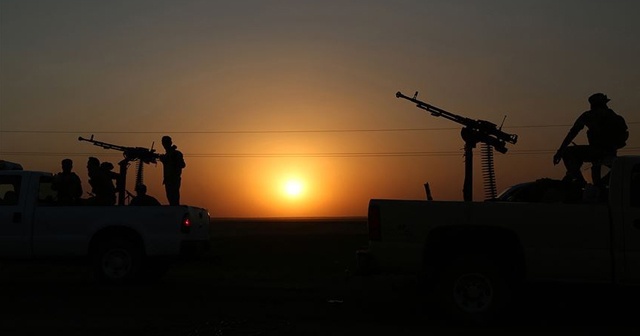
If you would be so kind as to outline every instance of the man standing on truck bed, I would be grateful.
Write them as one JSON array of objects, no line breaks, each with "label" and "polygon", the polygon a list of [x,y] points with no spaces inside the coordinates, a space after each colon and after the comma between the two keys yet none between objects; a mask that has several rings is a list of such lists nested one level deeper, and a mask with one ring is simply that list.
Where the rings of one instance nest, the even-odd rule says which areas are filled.
[{"label": "man standing on truck bed", "polygon": [[[603,181],[601,175],[601,165],[606,161],[616,157],[617,150],[625,146],[628,138],[628,129],[624,119],[606,105],[610,100],[604,93],[595,93],[588,98],[591,108],[580,115],[566,136],[553,158],[554,166],[562,160],[567,170],[563,181],[572,182],[582,186],[587,184],[580,170],[583,162],[592,162],[592,184],[603,188]],[[589,145],[582,145],[568,146],[585,126],[588,128],[587,134]]]},{"label": "man standing on truck bed", "polygon": [[62,172],[58,173],[53,177],[52,190],[57,191],[57,202],[62,205],[72,205],[78,203],[83,193],[83,191],[80,179],[76,173],[72,171],[73,167],[73,160],[66,158],[61,161]]},{"label": "man standing on truck bed", "polygon": [[180,201],[180,195],[179,191],[181,183],[181,175],[182,169],[186,167],[186,165],[181,152],[177,150],[177,146],[173,145],[172,140],[170,136],[162,136],[162,144],[166,152],[164,155],[160,155],[160,160],[163,164],[163,183],[165,187],[166,195],[170,205],[179,205]]}]

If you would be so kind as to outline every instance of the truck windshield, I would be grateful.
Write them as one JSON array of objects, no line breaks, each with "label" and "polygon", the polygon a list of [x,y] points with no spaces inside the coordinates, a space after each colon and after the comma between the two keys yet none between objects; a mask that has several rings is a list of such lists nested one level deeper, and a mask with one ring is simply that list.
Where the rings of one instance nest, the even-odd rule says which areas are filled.
[{"label": "truck windshield", "polygon": [[564,184],[562,181],[545,178],[532,182],[528,182],[515,185],[506,190],[498,196],[496,200],[500,201],[515,202],[552,203],[581,203],[583,197],[581,188],[571,185]]}]

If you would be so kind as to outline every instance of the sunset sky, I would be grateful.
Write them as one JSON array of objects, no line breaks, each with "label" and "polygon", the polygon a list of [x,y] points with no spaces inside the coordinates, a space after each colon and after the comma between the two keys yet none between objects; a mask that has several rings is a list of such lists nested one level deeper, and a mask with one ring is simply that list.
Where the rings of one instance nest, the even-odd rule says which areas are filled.
[{"label": "sunset sky", "polygon": [[[587,96],[602,91],[612,99],[609,106],[626,118],[632,135],[623,154],[640,154],[640,2],[621,0],[525,0],[341,1],[327,0],[236,1],[4,0],[0,1],[0,159],[21,163],[25,169],[58,172],[62,158],[72,158],[85,190],[89,190],[85,168],[88,155],[116,164],[121,155],[77,140],[81,136],[121,145],[161,148],[161,135],[170,135],[185,157],[187,168],[183,171],[182,203],[206,207],[214,217],[365,216],[369,198],[425,199],[423,184],[429,181],[435,200],[461,200],[464,168],[459,124],[433,116],[394,96],[397,91],[410,95],[419,90],[419,99],[456,114],[500,124],[506,114],[505,131],[520,136],[506,155],[495,153],[498,189],[543,177],[562,178],[563,165],[553,166],[551,158],[576,117],[588,108]],[[145,182],[150,193],[166,204],[161,178],[162,166],[146,166]],[[484,199],[478,148],[475,161],[475,200]],[[135,170],[130,168],[129,190]]]}]

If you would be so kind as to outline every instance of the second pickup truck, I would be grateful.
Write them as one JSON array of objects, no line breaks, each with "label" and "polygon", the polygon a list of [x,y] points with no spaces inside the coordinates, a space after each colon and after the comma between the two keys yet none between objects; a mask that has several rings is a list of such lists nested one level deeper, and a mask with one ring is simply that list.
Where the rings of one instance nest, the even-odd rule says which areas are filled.
[{"label": "second pickup truck", "polygon": [[188,206],[63,206],[57,204],[55,191],[51,188],[53,177],[50,173],[18,170],[0,171],[0,259],[76,259],[90,262],[98,279],[112,283],[124,283],[162,275],[169,265],[170,260],[183,254],[203,251],[208,249],[210,217],[206,209]]}]

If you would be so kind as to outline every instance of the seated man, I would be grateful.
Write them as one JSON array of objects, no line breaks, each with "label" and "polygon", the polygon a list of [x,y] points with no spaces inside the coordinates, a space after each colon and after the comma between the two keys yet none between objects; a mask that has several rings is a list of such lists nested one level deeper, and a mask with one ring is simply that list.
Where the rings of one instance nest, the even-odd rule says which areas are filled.
[{"label": "seated man", "polygon": [[155,198],[146,194],[147,190],[146,186],[143,184],[138,184],[135,189],[137,195],[132,199],[129,205],[134,206],[157,206],[161,205],[159,201]]},{"label": "seated man", "polygon": [[10,190],[5,193],[3,201],[3,204],[8,205],[17,205],[18,203],[18,195],[15,191],[11,190]]},{"label": "seated man", "polygon": [[[580,115],[566,136],[553,158],[554,166],[562,160],[567,170],[563,180],[567,182],[574,182],[582,187],[587,183],[580,170],[583,162],[592,162],[592,184],[602,188],[606,184],[601,175],[601,166],[609,164],[617,155],[617,150],[625,146],[629,135],[627,126],[623,118],[610,109],[607,104],[610,100],[607,96],[601,93],[597,93],[589,96],[590,109]],[[587,137],[590,145],[568,146],[584,127],[588,128]]]}]

